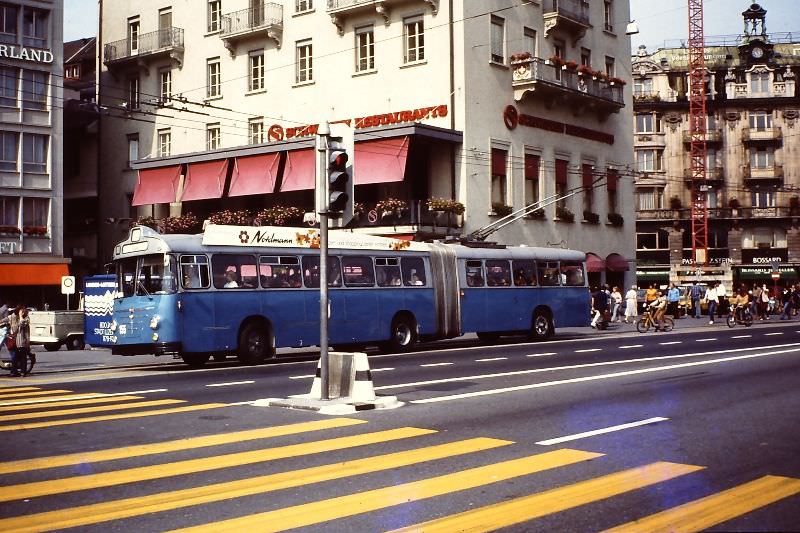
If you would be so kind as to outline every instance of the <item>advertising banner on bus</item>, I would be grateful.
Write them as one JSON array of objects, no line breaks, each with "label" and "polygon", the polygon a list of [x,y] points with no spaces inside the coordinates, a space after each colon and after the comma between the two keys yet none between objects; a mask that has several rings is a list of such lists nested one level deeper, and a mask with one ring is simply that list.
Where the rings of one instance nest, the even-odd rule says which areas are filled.
[{"label": "advertising banner on bus", "polygon": [[84,335],[85,343],[94,347],[113,346],[116,336],[111,327],[114,298],[117,288],[115,275],[98,275],[84,278]]}]

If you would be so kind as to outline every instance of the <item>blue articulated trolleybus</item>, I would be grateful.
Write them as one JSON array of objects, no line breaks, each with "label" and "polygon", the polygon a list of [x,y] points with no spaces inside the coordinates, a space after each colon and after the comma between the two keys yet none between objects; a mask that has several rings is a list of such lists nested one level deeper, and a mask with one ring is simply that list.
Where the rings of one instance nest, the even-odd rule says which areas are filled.
[{"label": "blue articulated trolleybus", "polygon": [[[317,229],[208,225],[202,235],[162,235],[147,227],[133,226],[127,239],[115,246],[114,259],[118,286],[113,315],[113,353],[124,355],[150,354],[179,356],[191,366],[203,365],[208,359],[235,355],[244,363],[257,364],[276,354],[276,348],[319,345],[319,234]],[[483,339],[493,339],[501,335],[525,333],[540,340],[552,336],[555,326],[588,326],[590,299],[586,284],[584,252],[532,247],[476,246],[413,242],[338,231],[331,232],[328,271],[330,309],[329,338],[330,345],[354,347],[377,344],[387,351],[405,351],[419,341],[450,338],[473,332]]]}]

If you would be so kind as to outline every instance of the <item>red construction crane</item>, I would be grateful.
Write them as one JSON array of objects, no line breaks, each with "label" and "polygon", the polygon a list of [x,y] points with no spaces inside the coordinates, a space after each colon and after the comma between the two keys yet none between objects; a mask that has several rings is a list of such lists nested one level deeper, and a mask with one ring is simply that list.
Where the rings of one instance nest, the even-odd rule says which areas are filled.
[{"label": "red construction crane", "polygon": [[707,265],[708,261],[708,249],[707,170],[707,150],[706,137],[707,129],[706,90],[706,75],[704,45],[703,0],[688,0],[689,36],[688,40],[689,54],[689,107],[691,147],[690,152],[690,166],[692,190],[692,205],[691,210],[692,228],[692,259],[695,266]]}]

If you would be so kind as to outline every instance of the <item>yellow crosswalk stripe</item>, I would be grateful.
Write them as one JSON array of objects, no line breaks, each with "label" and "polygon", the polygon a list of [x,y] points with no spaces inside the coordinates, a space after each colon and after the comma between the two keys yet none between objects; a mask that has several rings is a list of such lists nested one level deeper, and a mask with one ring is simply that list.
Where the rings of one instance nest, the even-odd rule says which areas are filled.
[{"label": "yellow crosswalk stripe", "polygon": [[29,398],[41,396],[47,396],[72,393],[72,391],[68,390],[56,389],[51,390],[42,390],[22,392],[16,393],[2,394],[0,397],[0,402],[4,402],[9,399]]},{"label": "yellow crosswalk stripe", "polygon": [[106,397],[89,398],[82,400],[71,400],[56,402],[41,403],[4,406],[0,406],[0,412],[15,412],[23,410],[48,409],[58,407],[84,405],[102,403],[108,403],[141,399],[141,396],[110,396]]},{"label": "yellow crosswalk stripe", "polygon": [[5,407],[10,407],[22,405],[39,405],[45,407],[51,405],[56,405],[64,401],[81,400],[87,400],[95,398],[109,397],[113,397],[115,394],[99,393],[91,393],[77,394],[71,393],[69,394],[61,394],[54,396],[31,398],[26,398],[14,399],[10,401],[5,401],[0,397],[0,406]]},{"label": "yellow crosswalk stripe", "polygon": [[480,508],[396,530],[392,533],[424,532],[429,533],[458,531],[481,532],[490,531],[511,526],[537,518],[607,498],[694,472],[705,467],[664,462],[658,462],[646,466],[635,468],[516,499]]},{"label": "yellow crosswalk stripe", "polygon": [[228,433],[194,437],[140,445],[38,458],[0,463],[0,474],[5,474],[99,462],[167,453],[192,449],[291,435],[301,433],[354,426],[368,423],[363,420],[344,418],[329,419],[297,423],[252,430],[246,430]]},{"label": "yellow crosswalk stripe", "polygon": [[0,487],[0,502],[18,500],[36,497],[118,485],[219,469],[236,466],[266,462],[274,460],[374,444],[435,433],[434,430],[406,427],[396,429],[305,443],[214,456],[205,458],[187,460],[102,473]]},{"label": "yellow crosswalk stripe", "polygon": [[9,425],[0,425],[0,432],[12,431],[78,424],[85,423],[133,418],[177,413],[181,413],[225,407],[229,407],[229,404],[215,403],[203,404],[156,410],[148,410],[131,413],[127,413],[78,418]]},{"label": "yellow crosswalk stripe", "polygon": [[185,532],[194,531],[220,532],[225,531],[283,531],[386,508],[397,505],[482,486],[599,457],[603,454],[567,449],[562,449],[541,454],[465,470],[424,480],[397,485],[267,512],[180,530]]},{"label": "yellow crosswalk stripe", "polygon": [[512,444],[513,442],[487,438],[475,438],[466,440],[338,463],[193,488],[83,506],[0,520],[0,530],[7,533],[62,529],[87,525],[237,498],[316,483],[398,468],[429,461],[473,453]]},{"label": "yellow crosswalk stripe", "polygon": [[0,387],[0,398],[8,394],[19,392],[24,392],[40,390],[38,387]]},{"label": "yellow crosswalk stripe", "polygon": [[134,402],[120,405],[111,405],[63,409],[54,409],[48,404],[47,409],[38,412],[28,413],[17,413],[9,415],[0,415],[0,422],[24,420],[91,413],[115,410],[123,410],[186,403],[186,400],[168,399],[162,399],[160,400],[154,400],[138,402]]},{"label": "yellow crosswalk stripe", "polygon": [[619,526],[607,531],[632,533],[637,532],[651,533],[679,531],[683,533],[702,531],[790,496],[800,493],[800,479],[775,476],[766,476],[761,478],[707,497]]}]

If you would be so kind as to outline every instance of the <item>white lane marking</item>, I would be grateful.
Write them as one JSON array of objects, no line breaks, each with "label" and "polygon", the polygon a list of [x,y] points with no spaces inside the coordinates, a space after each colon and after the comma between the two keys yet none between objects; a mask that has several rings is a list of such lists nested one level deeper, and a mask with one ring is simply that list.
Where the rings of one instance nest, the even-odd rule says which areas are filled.
[{"label": "white lane marking", "polygon": [[783,333],[781,332],[774,332],[772,333],[766,333],[765,336],[772,336],[783,335]]},{"label": "white lane marking", "polygon": [[0,406],[23,405],[43,403],[50,403],[71,400],[80,400],[101,398],[119,396],[136,395],[161,392],[165,392],[169,389],[152,389],[150,390],[137,391],[114,393],[96,393],[78,394],[70,396],[65,396],[44,398],[33,400],[24,400],[0,403]]},{"label": "white lane marking", "polygon": [[391,371],[395,370],[395,368],[391,367],[387,367],[383,368],[379,368],[371,369],[371,372],[374,373],[378,372]]},{"label": "white lane marking", "polygon": [[663,346],[670,345],[680,344],[683,342],[681,341],[671,341],[667,342],[662,342],[658,344],[663,345],[665,345]]},{"label": "white lane marking", "polygon": [[523,375],[556,371],[619,365],[634,363],[680,359],[750,351],[762,349],[775,349],[800,347],[800,343],[788,343],[784,344],[759,347],[747,347],[672,355],[668,356],[660,356],[614,361],[609,361],[552,367],[547,368],[512,371],[488,374],[484,374],[429,380],[388,385],[376,386],[374,390],[394,389],[447,383]]},{"label": "white lane marking", "polygon": [[547,446],[580,439],[597,435],[609,433],[622,430],[641,426],[669,420],[669,418],[661,417],[655,417],[631,423],[618,425],[596,430],[579,433],[562,437],[545,440],[534,443],[540,445]]},{"label": "white lane marking", "polygon": [[453,363],[448,362],[444,362],[442,363],[438,363],[422,364],[419,366],[424,367],[429,367],[446,366],[453,365]]},{"label": "white lane marking", "polygon": [[601,351],[601,349],[599,348],[594,348],[590,349],[587,349],[575,350],[575,353],[585,353]]},{"label": "white lane marking", "polygon": [[247,381],[227,382],[225,383],[207,384],[206,387],[218,387],[231,386],[247,384],[252,384],[256,382],[252,380],[245,380]]},{"label": "white lane marking", "polygon": [[618,349],[627,349],[640,348],[644,346],[641,344],[636,344],[634,345],[629,345],[619,346]]},{"label": "white lane marking", "polygon": [[739,335],[737,336],[732,336],[731,339],[735,339],[750,338],[753,336],[751,335]]},{"label": "white lane marking", "polygon": [[507,360],[507,357],[495,357],[497,358],[492,358],[476,359],[475,362],[490,362],[503,360]]},{"label": "white lane marking", "polygon": [[294,376],[290,376],[289,379],[296,380],[300,379],[304,379],[313,378],[317,376],[314,374],[309,374],[307,375],[302,375]]},{"label": "white lane marking", "polygon": [[699,342],[706,342],[715,341],[718,339],[716,338],[706,338],[702,339],[697,339],[694,341]]},{"label": "white lane marking", "polygon": [[794,348],[785,350],[745,355],[670,365],[664,366],[611,373],[585,377],[552,381],[497,389],[417,400],[411,400],[410,403],[423,404],[443,402],[475,397],[486,396],[553,386],[608,379],[691,367],[749,359],[798,352],[800,348]]},{"label": "white lane marking", "polygon": [[548,353],[528,354],[527,353],[526,357],[532,357],[530,358],[536,357],[540,357],[556,355],[558,354],[555,352],[546,352]]},{"label": "white lane marking", "polygon": [[254,405],[257,400],[254,400],[250,401],[243,401],[226,404],[231,406],[248,405]]}]

